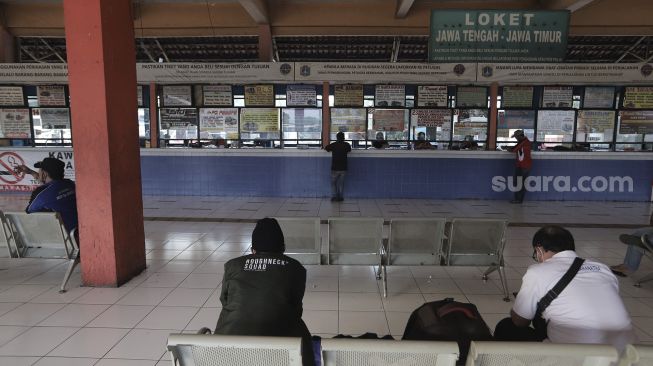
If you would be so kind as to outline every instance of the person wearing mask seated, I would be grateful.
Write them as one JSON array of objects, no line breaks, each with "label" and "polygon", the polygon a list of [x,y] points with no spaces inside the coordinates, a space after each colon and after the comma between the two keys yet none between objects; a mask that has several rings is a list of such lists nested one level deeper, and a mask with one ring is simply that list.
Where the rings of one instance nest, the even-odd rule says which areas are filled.
[{"label": "person wearing mask seated", "polygon": [[225,263],[220,300],[223,306],[214,334],[235,335],[293,337],[301,337],[304,365],[313,365],[314,361],[310,333],[302,319],[303,307],[302,303],[306,285],[306,270],[298,261],[283,254],[285,250],[284,235],[276,219],[265,218],[258,221],[252,235],[252,254],[232,259]]},{"label": "person wearing mask seated", "polygon": [[376,135],[376,139],[372,142],[372,146],[377,149],[384,149],[389,147],[389,143],[388,142],[384,137],[383,132],[377,132]]},{"label": "person wearing mask seated", "polygon": [[477,150],[478,148],[478,143],[473,139],[475,138],[471,135],[466,135],[460,146],[461,151],[462,150]]},{"label": "person wearing mask seated", "polygon": [[429,150],[433,148],[429,141],[426,141],[426,137],[424,132],[419,132],[417,137],[417,141],[414,142],[414,149],[417,150]]},{"label": "person wearing mask seated", "polygon": [[35,171],[24,165],[20,165],[15,168],[16,173],[23,174],[30,174],[42,184],[33,191],[26,209],[26,213],[43,212],[57,212],[60,216],[66,229],[69,233],[78,226],[78,217],[77,213],[75,183],[68,179],[64,179],[65,171],[65,163],[58,159],[48,157],[33,165],[39,171]]},{"label": "person wearing mask seated", "polygon": [[[523,277],[521,288],[516,297],[510,318],[505,318],[497,324],[494,334],[495,340],[504,341],[542,341],[546,339],[553,343],[610,344],[621,350],[635,339],[630,317],[619,294],[619,283],[608,267],[601,263],[582,259],[577,256],[573,237],[569,231],[559,226],[551,225],[542,228],[536,232],[532,240],[533,258],[537,263],[530,266]],[[531,321],[534,327],[530,328]]]}]

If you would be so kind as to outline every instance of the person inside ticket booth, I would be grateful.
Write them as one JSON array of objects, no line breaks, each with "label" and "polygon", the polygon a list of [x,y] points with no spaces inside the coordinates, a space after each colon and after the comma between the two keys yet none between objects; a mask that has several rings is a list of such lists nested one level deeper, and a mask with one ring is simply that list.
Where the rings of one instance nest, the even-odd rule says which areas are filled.
[{"label": "person inside ticket booth", "polygon": [[76,200],[75,182],[64,178],[65,167],[65,163],[59,159],[48,157],[34,164],[38,171],[33,170],[24,165],[20,165],[15,168],[16,174],[31,174],[41,185],[32,192],[29,202],[26,208],[26,213],[43,212],[56,212],[60,215],[64,225],[69,233],[78,226],[78,220]]}]

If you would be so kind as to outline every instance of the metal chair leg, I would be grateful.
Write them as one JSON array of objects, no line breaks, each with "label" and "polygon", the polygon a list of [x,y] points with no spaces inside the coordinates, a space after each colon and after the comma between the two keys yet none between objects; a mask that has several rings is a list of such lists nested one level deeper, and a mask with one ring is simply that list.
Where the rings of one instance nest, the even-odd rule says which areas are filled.
[{"label": "metal chair leg", "polygon": [[388,288],[387,281],[387,275],[386,266],[384,265],[382,265],[382,270],[383,288],[383,294],[384,298],[387,298],[387,286]]},{"label": "metal chair leg", "polygon": [[493,272],[498,270],[499,266],[493,264],[485,271],[482,277],[483,281],[487,281],[489,274],[493,273]]},{"label": "metal chair leg", "polygon": [[504,266],[500,266],[499,268],[498,266],[498,271],[503,290],[504,294],[504,298],[502,299],[506,302],[510,302],[511,301],[509,293],[507,280],[505,272],[505,268]]},{"label": "metal chair leg", "polygon": [[641,284],[645,282],[652,281],[653,279],[653,273],[651,273],[638,279],[636,281],[634,285],[634,286],[639,287],[641,287]]},{"label": "metal chair leg", "polygon": [[76,265],[80,263],[80,255],[78,249],[76,255],[74,259],[70,259],[69,262],[68,268],[64,276],[59,293],[64,293],[67,291],[65,288],[69,280]]}]

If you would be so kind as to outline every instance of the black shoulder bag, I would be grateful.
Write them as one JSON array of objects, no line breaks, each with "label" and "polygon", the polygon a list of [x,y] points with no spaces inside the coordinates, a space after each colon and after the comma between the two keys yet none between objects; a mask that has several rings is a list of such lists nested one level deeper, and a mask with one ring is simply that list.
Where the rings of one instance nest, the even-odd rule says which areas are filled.
[{"label": "black shoulder bag", "polygon": [[585,260],[577,256],[570,267],[564,275],[558,282],[546,295],[541,298],[537,304],[537,308],[535,316],[532,321],[535,332],[538,338],[539,339],[543,340],[547,338],[547,322],[542,318],[542,314],[546,309],[559,295],[569,284],[578,272]]}]

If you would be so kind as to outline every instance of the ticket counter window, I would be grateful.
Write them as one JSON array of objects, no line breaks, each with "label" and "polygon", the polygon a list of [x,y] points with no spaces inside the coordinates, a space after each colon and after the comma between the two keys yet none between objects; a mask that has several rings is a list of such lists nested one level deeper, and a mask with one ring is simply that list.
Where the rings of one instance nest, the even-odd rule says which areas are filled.
[{"label": "ticket counter window", "polygon": [[70,110],[67,108],[32,108],[32,116],[34,128],[34,137],[36,145],[43,145],[66,146],[71,145],[71,129]]},{"label": "ticket counter window", "polygon": [[484,148],[487,139],[488,125],[488,109],[455,109],[453,116],[453,126],[452,149],[464,149],[468,146],[472,146],[475,148]]},{"label": "ticket counter window", "polygon": [[286,148],[290,147],[305,148],[319,148],[321,145],[322,121],[322,110],[317,108],[282,108],[282,115],[283,145]]},{"label": "ticket counter window", "polygon": [[279,108],[242,108],[240,111],[240,133],[241,147],[252,148],[271,148],[280,147],[280,112]]},{"label": "ticket counter window", "polygon": [[497,149],[500,149],[504,146],[514,146],[516,142],[515,138],[511,137],[516,130],[523,130],[527,138],[533,142],[535,139],[535,111],[531,110],[499,110],[497,118]]},{"label": "ticket counter window", "polygon": [[150,123],[149,108],[139,108],[137,114],[138,112],[138,124],[140,145],[142,147],[150,146],[146,143],[150,138]]},{"label": "ticket counter window", "polygon": [[612,110],[578,110],[576,126],[576,150],[586,150],[609,151],[614,140],[615,124],[616,113]]},{"label": "ticket counter window", "polygon": [[381,140],[387,142],[384,147],[394,149],[408,149],[408,130],[409,110],[405,109],[393,109],[371,108],[368,111],[367,137],[368,141],[368,148],[376,144],[380,146],[378,142],[374,142],[381,136]]},{"label": "ticket counter window", "polygon": [[160,128],[159,132],[160,144],[163,147],[182,147],[189,146],[192,142],[197,142],[198,136],[198,119],[199,117],[197,108],[159,108],[159,124]]},{"label": "ticket counter window", "polygon": [[625,110],[619,112],[617,126],[617,130],[616,151],[649,151],[653,150],[653,110]]},{"label": "ticket counter window", "polygon": [[573,149],[573,143],[575,116],[576,112],[573,110],[538,110],[536,140],[540,150],[569,150]]},{"label": "ticket counter window", "polygon": [[331,119],[330,124],[330,141],[336,141],[336,134],[339,132],[343,132],[345,136],[345,141],[348,141],[352,146],[352,148],[366,148],[366,136],[367,114],[366,108],[331,108],[330,115]]}]

